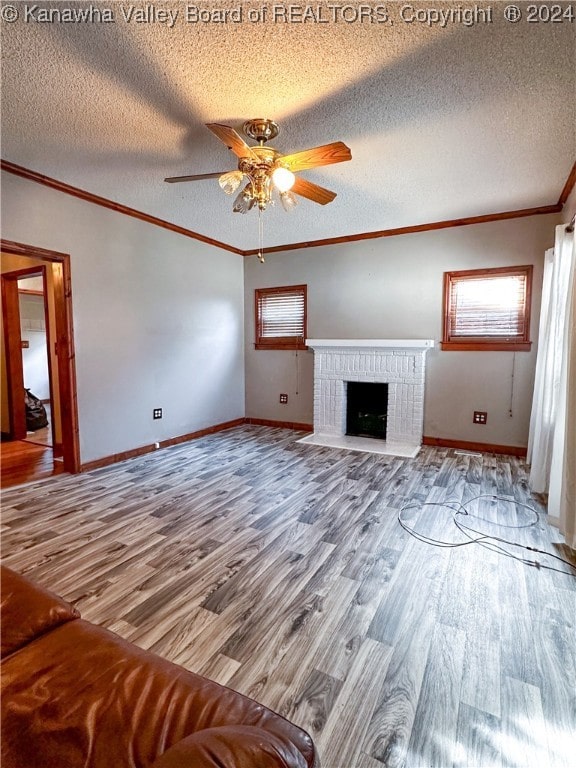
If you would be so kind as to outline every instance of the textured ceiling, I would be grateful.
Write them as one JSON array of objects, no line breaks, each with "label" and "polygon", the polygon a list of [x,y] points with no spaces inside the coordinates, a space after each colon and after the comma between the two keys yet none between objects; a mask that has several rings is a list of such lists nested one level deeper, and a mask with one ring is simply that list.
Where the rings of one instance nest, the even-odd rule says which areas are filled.
[{"label": "textured ceiling", "polygon": [[[2,24],[2,158],[245,250],[257,246],[257,214],[237,215],[215,179],[179,185],[164,184],[163,177],[235,169],[235,158],[203,124],[222,122],[239,129],[247,118],[268,116],[280,123],[280,134],[273,144],[283,154],[341,139],[352,149],[353,161],[305,172],[301,175],[338,193],[335,202],[323,207],[303,199],[290,215],[279,206],[264,213],[266,245],[321,239],[556,203],[576,156],[576,23],[509,23],[503,17],[504,3],[492,2],[492,23],[432,25],[401,20],[400,11],[408,3],[388,3],[389,22],[378,23],[379,5],[366,3],[362,21],[358,4],[219,2],[102,2],[10,3],[20,12],[16,22]],[[85,9],[92,14],[88,23],[40,22],[44,9]],[[186,21],[189,7],[211,12],[236,11],[226,23]],[[132,7],[137,12],[178,11],[173,27],[149,16],[147,21],[125,20]],[[112,12],[115,23],[98,22],[96,10]],[[446,10],[467,7],[466,3],[436,3],[435,7]],[[432,3],[414,3],[414,8],[431,8]],[[519,3],[526,18],[527,4]]]}]

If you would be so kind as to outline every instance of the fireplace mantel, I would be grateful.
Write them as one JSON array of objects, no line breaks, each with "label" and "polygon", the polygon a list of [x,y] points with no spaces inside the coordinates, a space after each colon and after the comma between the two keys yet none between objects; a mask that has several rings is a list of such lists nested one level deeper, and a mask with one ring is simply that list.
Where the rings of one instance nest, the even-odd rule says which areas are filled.
[{"label": "fireplace mantel", "polygon": [[[416,456],[422,442],[423,426],[425,372],[425,353],[434,346],[434,340],[428,339],[306,339],[306,345],[314,350],[314,433],[302,442],[405,456]],[[386,440],[346,436],[345,415],[348,382],[388,383],[388,428]]]},{"label": "fireplace mantel", "polygon": [[306,339],[306,345],[312,349],[333,348],[359,348],[364,349],[369,348],[380,349],[384,348],[403,349],[429,349],[434,347],[434,340],[426,339]]}]

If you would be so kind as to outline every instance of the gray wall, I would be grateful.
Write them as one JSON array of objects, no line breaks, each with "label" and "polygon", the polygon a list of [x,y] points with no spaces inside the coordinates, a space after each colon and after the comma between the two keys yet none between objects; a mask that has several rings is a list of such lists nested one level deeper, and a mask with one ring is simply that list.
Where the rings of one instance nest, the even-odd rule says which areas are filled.
[{"label": "gray wall", "polygon": [[[71,254],[71,262],[81,460],[86,462],[244,416],[243,305],[243,261],[241,257],[2,172],[2,210],[3,238]],[[164,419],[152,421],[152,408],[163,407]]]},{"label": "gray wall", "polygon": [[[553,215],[511,220],[267,255],[264,266],[254,257],[246,258],[245,281],[246,371],[246,416],[255,418],[312,423],[313,353],[254,350],[254,288],[306,283],[308,287],[308,338],[442,338],[442,280],[444,271],[513,265],[533,264],[532,340],[536,343],[544,251],[554,244],[554,227],[561,217]],[[432,437],[517,446],[527,443],[537,343],[530,352],[443,352],[438,347],[428,353],[424,434]],[[473,410],[488,411],[487,425],[472,424]],[[515,368],[512,416],[509,415],[513,364]],[[279,405],[279,393],[289,393],[288,405]]]}]

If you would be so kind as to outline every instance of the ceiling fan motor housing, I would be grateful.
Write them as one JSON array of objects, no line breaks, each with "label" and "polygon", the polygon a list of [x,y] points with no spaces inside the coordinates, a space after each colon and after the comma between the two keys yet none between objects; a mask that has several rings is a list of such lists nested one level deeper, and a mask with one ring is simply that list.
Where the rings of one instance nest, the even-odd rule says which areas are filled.
[{"label": "ceiling fan motor housing", "polygon": [[280,154],[274,149],[260,146],[251,148],[254,153],[258,156],[258,161],[251,158],[240,158],[238,164],[238,169],[250,179],[252,185],[253,195],[257,203],[260,210],[265,210],[270,201],[271,193],[271,172]]}]

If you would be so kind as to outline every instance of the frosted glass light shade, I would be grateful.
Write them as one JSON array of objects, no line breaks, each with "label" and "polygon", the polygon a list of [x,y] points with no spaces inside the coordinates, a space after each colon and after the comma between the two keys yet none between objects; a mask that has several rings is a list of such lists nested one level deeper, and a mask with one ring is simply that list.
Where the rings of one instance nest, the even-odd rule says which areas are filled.
[{"label": "frosted glass light shade", "polygon": [[253,206],[255,201],[251,191],[251,186],[249,183],[240,193],[236,198],[233,205],[233,212],[236,212],[244,214],[248,212]]},{"label": "frosted glass light shade", "polygon": [[295,182],[295,177],[293,173],[286,168],[279,166],[272,172],[272,181],[280,193],[283,193],[289,191]]},{"label": "frosted glass light shade", "polygon": [[240,171],[231,171],[223,174],[218,178],[218,183],[225,193],[230,195],[234,193],[239,187],[243,177],[243,173]]},{"label": "frosted glass light shade", "polygon": [[285,211],[290,212],[295,208],[298,203],[297,197],[290,191],[282,192],[281,191],[280,196],[281,204]]}]

